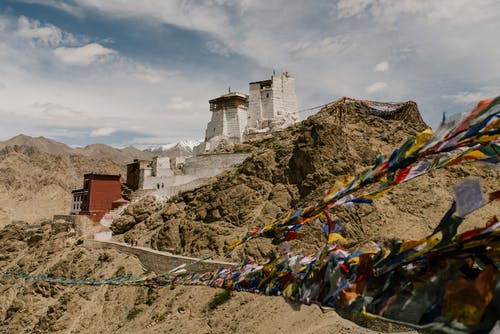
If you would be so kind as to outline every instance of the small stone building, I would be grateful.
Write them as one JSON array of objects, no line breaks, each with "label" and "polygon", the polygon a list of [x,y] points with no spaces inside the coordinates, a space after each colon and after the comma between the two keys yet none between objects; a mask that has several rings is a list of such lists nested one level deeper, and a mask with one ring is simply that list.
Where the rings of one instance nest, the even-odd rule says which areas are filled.
[{"label": "small stone building", "polygon": [[191,190],[206,183],[210,177],[214,176],[233,166],[242,162],[249,156],[249,153],[222,153],[218,154],[208,154],[186,158],[180,167],[175,167],[175,174],[173,169],[166,169],[166,162],[162,171],[160,162],[164,157],[159,158],[157,157],[152,161],[137,160],[127,165],[127,186],[135,192],[134,196],[140,196],[148,194],[155,195],[165,198],[168,198],[181,192]]},{"label": "small stone building", "polygon": [[134,191],[141,189],[158,189],[163,188],[166,184],[166,180],[175,175],[171,167],[169,157],[160,157],[156,156],[152,161],[134,159],[134,162],[127,164],[127,179],[126,183],[128,188]]},{"label": "small stone building", "polygon": [[86,173],[84,176],[84,181],[83,188],[74,190],[72,192],[72,201],[71,214],[76,215],[85,215],[94,221],[99,221],[108,211],[112,210],[114,205],[113,203],[122,198],[121,190],[120,175],[112,175],[102,174]]},{"label": "small stone building", "polygon": [[126,184],[128,188],[134,191],[140,188],[141,180],[144,176],[145,173],[151,175],[151,171],[152,167],[151,168],[152,161],[135,159],[132,163],[127,164],[127,173]]}]

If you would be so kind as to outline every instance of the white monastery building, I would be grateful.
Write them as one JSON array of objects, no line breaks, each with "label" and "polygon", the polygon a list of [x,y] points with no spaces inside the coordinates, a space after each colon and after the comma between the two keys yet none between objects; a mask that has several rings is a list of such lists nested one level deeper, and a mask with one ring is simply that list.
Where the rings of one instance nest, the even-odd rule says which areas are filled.
[{"label": "white monastery building", "polygon": [[205,133],[205,141],[217,138],[225,138],[232,142],[239,142],[243,141],[243,135],[247,127],[248,109],[248,97],[247,95],[234,92],[230,92],[226,94],[209,101],[210,107],[212,114]]},{"label": "white monastery building", "polygon": [[295,89],[295,79],[286,72],[279,75],[273,73],[270,80],[251,82],[249,86],[249,95],[230,91],[226,94],[210,100],[211,119],[208,124],[205,134],[205,141],[195,148],[195,154],[199,155],[209,152],[219,146],[243,142],[254,134],[270,132],[285,128],[298,120],[298,107]]},{"label": "white monastery building", "polygon": [[249,83],[249,95],[231,91],[219,97],[209,100],[211,118],[207,125],[205,136],[205,141],[193,149],[194,156],[176,157],[174,162],[167,157],[155,157],[152,161],[146,160],[137,160],[127,165],[127,187],[140,195],[152,194],[167,198],[183,191],[191,190],[207,182],[212,177],[227,169],[244,161],[251,153],[215,153],[214,149],[221,146],[236,144],[265,133],[271,132],[285,128],[298,120],[298,110],[294,79],[286,72],[279,75],[273,73],[270,80]]}]

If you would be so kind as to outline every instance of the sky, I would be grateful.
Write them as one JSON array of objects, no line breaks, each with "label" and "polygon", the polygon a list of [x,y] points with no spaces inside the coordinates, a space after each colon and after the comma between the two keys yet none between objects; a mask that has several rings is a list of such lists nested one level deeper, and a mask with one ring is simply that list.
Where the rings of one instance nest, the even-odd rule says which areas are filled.
[{"label": "sky", "polygon": [[[21,134],[47,137],[74,146],[102,143],[119,147],[132,145],[141,148],[188,139],[203,139],[206,125],[210,118],[208,100],[232,90],[248,94],[248,82],[269,79],[273,71],[288,71],[295,79],[300,110],[330,102],[343,96],[380,101],[416,101],[424,119],[434,129],[444,115],[466,112],[482,99],[500,95],[500,43],[496,42],[500,28],[500,2],[496,0],[377,0],[300,1],[290,0],[206,0],[140,0],[0,0],[0,141]],[[299,114],[304,119],[311,111]]]}]

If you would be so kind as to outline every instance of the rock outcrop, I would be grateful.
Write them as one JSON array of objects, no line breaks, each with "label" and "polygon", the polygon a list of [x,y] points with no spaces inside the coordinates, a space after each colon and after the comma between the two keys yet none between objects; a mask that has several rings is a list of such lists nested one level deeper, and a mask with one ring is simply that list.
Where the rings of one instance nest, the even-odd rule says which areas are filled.
[{"label": "rock outcrop", "polygon": [[[142,242],[160,250],[173,250],[178,253],[194,255],[215,254],[222,258],[230,256],[232,260],[240,260],[246,256],[261,258],[275,247],[267,240],[255,240],[237,249],[231,254],[224,254],[225,246],[238,237],[288,213],[292,209],[314,203],[335,180],[345,175],[351,175],[372,164],[378,154],[389,154],[406,140],[426,128],[413,101],[395,105],[379,103],[373,106],[366,102],[342,98],[301,123],[261,140],[245,144],[240,147],[252,151],[252,155],[238,167],[221,174],[209,184],[192,191],[183,193],[162,205],[156,205],[157,210],[141,222],[134,218],[134,228],[125,233],[141,236]],[[350,247],[358,246],[373,238],[419,238],[430,231],[434,222],[429,221],[429,216],[437,220],[445,212],[453,197],[452,186],[458,180],[471,174],[484,178],[484,190],[490,189],[499,172],[485,166],[459,166],[446,170],[441,170],[400,186],[373,205],[361,205],[350,211],[345,210],[334,212],[344,225],[344,233],[351,242]],[[291,247],[303,250],[314,250],[325,241],[318,226],[312,225],[303,229],[301,238],[290,243]]]},{"label": "rock outcrop", "polygon": [[[245,148],[252,151],[252,155],[238,167],[221,174],[209,184],[192,191],[183,193],[162,205],[156,205],[157,211],[147,218],[134,219],[134,228],[127,233],[141,236],[142,242],[160,250],[169,249],[181,254],[200,255],[207,253],[225,257],[224,247],[236,238],[267,223],[272,220],[283,216],[292,209],[314,203],[324,190],[343,175],[350,175],[371,164],[378,154],[387,154],[407,140],[426,128],[413,101],[397,105],[379,104],[372,106],[367,102],[348,99],[341,99],[300,123],[265,139],[245,144]],[[465,175],[479,175],[486,179],[485,188],[499,174],[488,167],[460,166],[431,174],[399,187],[374,205],[360,205],[352,211],[339,211],[335,213],[344,224],[344,233],[354,246],[373,238],[401,237],[401,232],[407,232],[407,237],[420,237],[429,231],[432,224],[424,221],[424,217],[432,216],[437,218],[446,211],[452,197],[452,184]],[[258,240],[245,245],[231,254],[232,260],[239,260],[246,256],[258,258],[266,255],[274,246],[267,240]],[[302,230],[304,236],[290,244],[304,250],[315,249],[324,242],[320,229],[314,225]],[[432,197],[421,191],[422,187],[431,188]]]}]

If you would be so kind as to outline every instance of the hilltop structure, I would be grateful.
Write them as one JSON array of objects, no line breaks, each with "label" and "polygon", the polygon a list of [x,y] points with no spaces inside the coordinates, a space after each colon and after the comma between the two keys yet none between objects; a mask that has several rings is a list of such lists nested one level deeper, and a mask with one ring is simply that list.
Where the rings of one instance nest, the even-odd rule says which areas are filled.
[{"label": "hilltop structure", "polygon": [[164,198],[168,198],[182,191],[191,190],[206,183],[209,178],[218,174],[230,167],[240,163],[246,159],[249,155],[248,153],[235,153],[233,154],[224,153],[220,154],[208,154],[186,158],[182,164],[176,164],[175,161],[170,161],[168,157],[154,157],[153,160],[137,160],[127,165],[127,187],[135,192],[136,198],[147,194],[156,195]]},{"label": "hilltop structure", "polygon": [[129,189],[133,190],[144,189],[152,189],[156,188],[159,189],[164,187],[164,180],[174,175],[170,165],[170,157],[160,157],[156,156],[152,161],[148,160],[141,160],[135,159],[133,163],[127,164],[127,181],[126,183]]},{"label": "hilltop structure", "polygon": [[295,89],[295,80],[287,71],[279,75],[273,74],[270,80],[251,82],[249,85],[249,96],[248,119],[246,133],[250,134],[254,132],[269,131],[279,130],[285,128],[294,123],[298,120],[298,107]]},{"label": "hilltop structure", "polygon": [[205,141],[193,149],[194,156],[176,157],[174,161],[166,157],[156,157],[151,160],[137,160],[127,165],[127,187],[135,192],[136,196],[152,194],[167,198],[180,192],[193,189],[207,182],[209,178],[218,174],[228,168],[244,161],[250,155],[246,153],[214,153],[215,148],[240,143],[262,133],[268,133],[282,129],[298,121],[298,110],[295,89],[295,79],[286,72],[279,75],[273,73],[269,80],[253,82],[249,84],[249,95],[231,91],[218,97],[209,100],[211,119],[208,123],[205,133]]},{"label": "hilltop structure", "polygon": [[218,147],[242,142],[251,138],[257,134],[271,132],[285,128],[298,120],[298,107],[295,89],[295,80],[287,71],[279,75],[273,73],[270,80],[251,82],[249,86],[249,95],[231,91],[219,97],[209,100],[210,110],[212,114],[205,133],[205,141],[193,149],[197,155],[208,153]]},{"label": "hilltop structure", "polygon": [[122,198],[120,178],[120,175],[111,175],[103,174],[85,173],[83,187],[84,188],[72,190],[72,196],[71,215],[83,215],[87,216],[92,220],[98,222],[109,211],[119,206],[123,205],[125,201]]},{"label": "hilltop structure", "polygon": [[228,93],[214,99],[209,100],[210,110],[212,113],[211,119],[208,124],[205,135],[205,141],[210,140],[214,141],[227,140],[230,142],[239,142],[243,141],[243,136],[247,127],[248,109],[248,95],[229,91]]}]

